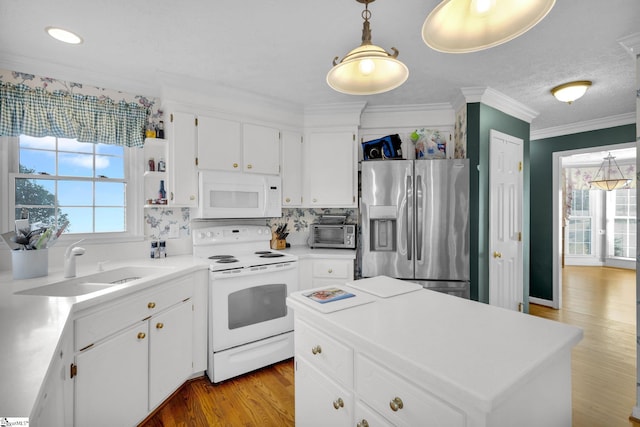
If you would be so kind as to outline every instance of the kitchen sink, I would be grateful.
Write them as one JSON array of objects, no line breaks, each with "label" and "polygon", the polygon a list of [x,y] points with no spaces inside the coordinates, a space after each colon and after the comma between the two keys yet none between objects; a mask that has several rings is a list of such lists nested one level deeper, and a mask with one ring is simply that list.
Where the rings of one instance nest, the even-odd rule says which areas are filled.
[{"label": "kitchen sink", "polygon": [[62,297],[70,297],[83,295],[118,285],[135,281],[147,277],[160,274],[168,268],[129,266],[83,276],[67,279],[46,285],[25,290],[15,293],[18,295],[32,295]]}]

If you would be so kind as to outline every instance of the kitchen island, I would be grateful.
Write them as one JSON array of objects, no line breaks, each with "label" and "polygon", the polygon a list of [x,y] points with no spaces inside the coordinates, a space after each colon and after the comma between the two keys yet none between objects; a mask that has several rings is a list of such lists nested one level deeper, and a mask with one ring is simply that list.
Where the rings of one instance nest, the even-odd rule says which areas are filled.
[{"label": "kitchen island", "polygon": [[296,426],[330,425],[407,425],[436,426],[571,426],[571,349],[582,339],[582,330],[575,327],[415,287],[406,282],[381,276],[348,283],[338,288],[355,296],[321,304],[308,298],[309,290],[291,294],[287,303],[295,312],[296,374]]}]

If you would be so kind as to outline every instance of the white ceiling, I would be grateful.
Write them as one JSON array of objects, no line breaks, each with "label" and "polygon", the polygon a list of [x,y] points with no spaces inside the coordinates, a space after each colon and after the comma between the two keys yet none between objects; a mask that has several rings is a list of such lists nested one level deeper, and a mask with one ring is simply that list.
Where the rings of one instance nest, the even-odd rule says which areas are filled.
[{"label": "white ceiling", "polygon": [[[92,0],[1,0],[0,5],[0,68],[154,96],[160,96],[161,75],[176,75],[239,89],[302,106],[365,100],[368,105],[396,105],[453,103],[461,94],[460,88],[489,87],[539,113],[530,126],[533,131],[582,122],[620,116],[632,117],[635,111],[635,60],[617,41],[639,32],[640,2],[636,0],[559,0],[546,18],[533,29],[511,42],[480,52],[465,54],[444,54],[431,49],[422,42],[421,28],[426,15],[438,4],[438,0],[378,0],[370,5],[372,42],[388,50],[393,46],[400,50],[399,58],[410,70],[409,80],[398,89],[384,94],[356,97],[337,93],[327,86],[325,79],[334,56],[342,56],[360,44],[363,5],[353,0],[263,0],[259,1],[237,0]],[[554,86],[571,80],[593,80],[593,85],[583,98],[570,105],[555,100],[548,91]],[[80,46],[65,45],[48,37],[43,29],[48,26],[58,26],[75,31],[85,39]]]}]

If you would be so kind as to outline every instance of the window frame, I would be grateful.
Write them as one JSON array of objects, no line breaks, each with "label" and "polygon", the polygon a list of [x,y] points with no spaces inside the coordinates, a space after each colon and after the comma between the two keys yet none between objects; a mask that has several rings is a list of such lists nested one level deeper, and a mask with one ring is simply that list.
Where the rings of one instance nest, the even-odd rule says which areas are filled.
[{"label": "window frame", "polygon": [[125,209],[125,232],[105,232],[62,234],[59,242],[72,241],[83,239],[88,242],[98,243],[136,241],[144,239],[143,229],[142,172],[142,162],[143,156],[141,147],[124,147],[124,179],[116,179],[89,177],[65,177],[25,174],[19,173],[19,137],[0,137],[0,145],[4,146],[0,151],[6,161],[0,163],[1,182],[0,187],[7,196],[5,206],[0,213],[0,217],[7,230],[12,230],[15,219],[15,183],[18,178],[28,178],[59,180],[76,180],[90,182],[124,182],[126,186]]},{"label": "window frame", "polygon": [[[634,217],[629,215],[623,216],[616,215],[617,199],[617,190],[613,190],[607,193],[607,210],[606,214],[607,220],[607,239],[606,243],[607,251],[607,258],[619,260],[628,260],[635,261],[637,254],[637,245],[635,249],[636,256],[627,257],[615,255],[615,223],[616,219],[625,219],[627,222],[627,229],[633,229],[634,231],[637,223],[637,198],[636,189],[629,188],[622,190],[627,191],[634,196],[636,197],[636,216]],[[628,243],[632,242],[637,244],[637,229],[636,234],[632,235],[632,239],[628,239]],[[626,205],[628,211],[629,204],[628,202]]]}]

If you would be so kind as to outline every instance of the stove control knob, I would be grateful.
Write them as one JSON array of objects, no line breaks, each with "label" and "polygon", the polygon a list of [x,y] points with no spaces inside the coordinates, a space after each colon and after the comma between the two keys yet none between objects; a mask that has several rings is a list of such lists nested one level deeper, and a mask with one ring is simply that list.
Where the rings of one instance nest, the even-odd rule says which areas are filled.
[{"label": "stove control knob", "polygon": [[213,236],[213,232],[210,231],[206,233],[206,235],[208,238],[212,238]]},{"label": "stove control knob", "polygon": [[200,233],[199,232],[197,236],[198,238],[199,239],[203,239],[205,235],[203,234],[205,233],[201,232]]}]

